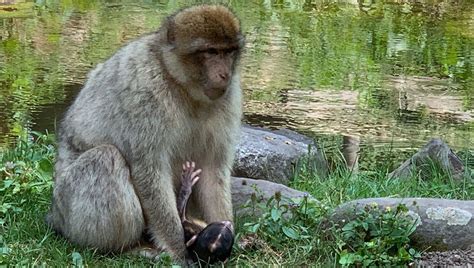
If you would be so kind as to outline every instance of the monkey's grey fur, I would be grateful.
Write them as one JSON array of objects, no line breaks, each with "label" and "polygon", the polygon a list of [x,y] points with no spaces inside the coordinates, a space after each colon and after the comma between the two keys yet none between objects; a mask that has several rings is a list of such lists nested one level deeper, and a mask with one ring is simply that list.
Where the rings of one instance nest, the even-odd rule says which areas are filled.
[{"label": "monkey's grey fur", "polygon": [[164,34],[162,30],[142,37],[126,45],[104,63],[97,66],[88,76],[87,82],[65,115],[58,133],[58,150],[52,206],[46,221],[58,232],[76,244],[97,248],[103,251],[119,251],[132,248],[137,244],[145,231],[149,232],[156,246],[169,251],[175,259],[183,260],[185,256],[185,247],[182,227],[176,205],[176,194],[180,184],[181,164],[191,158],[203,169],[200,182],[196,185],[188,209],[194,215],[200,217],[206,222],[233,220],[230,190],[230,174],[241,117],[241,96],[239,71],[233,72],[229,90],[218,100],[206,102],[197,102],[190,99],[191,89],[180,86],[170,74],[181,71],[174,58],[164,58],[168,48],[163,43]]}]

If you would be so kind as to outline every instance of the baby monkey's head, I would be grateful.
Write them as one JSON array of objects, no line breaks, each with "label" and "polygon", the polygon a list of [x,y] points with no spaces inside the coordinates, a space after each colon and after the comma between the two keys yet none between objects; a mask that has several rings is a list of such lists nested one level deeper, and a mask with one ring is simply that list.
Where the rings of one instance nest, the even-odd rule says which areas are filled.
[{"label": "baby monkey's head", "polygon": [[234,241],[233,226],[230,221],[220,221],[211,223],[204,228],[201,232],[191,238],[187,243],[188,249],[194,261],[198,261],[211,264],[220,261],[224,262],[230,257]]}]

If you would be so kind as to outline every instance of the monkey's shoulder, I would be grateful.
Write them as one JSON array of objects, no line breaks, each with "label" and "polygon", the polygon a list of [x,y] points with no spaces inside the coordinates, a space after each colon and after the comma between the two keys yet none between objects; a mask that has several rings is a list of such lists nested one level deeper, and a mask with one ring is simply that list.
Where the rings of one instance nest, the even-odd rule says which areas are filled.
[{"label": "monkey's shoulder", "polygon": [[160,71],[155,61],[152,60],[151,44],[156,41],[156,34],[150,34],[131,41],[119,49],[110,57],[103,62],[96,65],[94,69],[87,76],[88,81],[98,81],[107,80],[113,77],[113,84],[143,76],[145,74],[151,71]]}]

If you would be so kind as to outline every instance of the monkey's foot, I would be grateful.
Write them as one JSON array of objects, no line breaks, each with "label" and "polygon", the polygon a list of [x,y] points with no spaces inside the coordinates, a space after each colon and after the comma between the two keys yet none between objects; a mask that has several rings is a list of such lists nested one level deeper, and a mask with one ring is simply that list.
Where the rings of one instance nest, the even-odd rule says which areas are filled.
[{"label": "monkey's foot", "polygon": [[165,252],[164,251],[164,250],[156,248],[150,245],[140,245],[129,251],[130,254],[137,256],[145,257],[146,258],[156,260],[160,258],[161,253]]},{"label": "monkey's foot", "polygon": [[196,166],[194,162],[187,161],[183,164],[183,168],[181,178],[181,185],[179,193],[177,199],[177,205],[179,214],[182,222],[184,222],[186,217],[185,215],[186,209],[186,205],[192,193],[192,188],[199,179],[199,175],[202,171],[201,169],[195,170]]}]

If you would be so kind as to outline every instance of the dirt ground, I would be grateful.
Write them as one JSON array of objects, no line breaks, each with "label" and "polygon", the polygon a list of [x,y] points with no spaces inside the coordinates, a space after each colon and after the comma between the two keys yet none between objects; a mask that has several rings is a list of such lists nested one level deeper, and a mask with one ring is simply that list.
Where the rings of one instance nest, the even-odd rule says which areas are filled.
[{"label": "dirt ground", "polygon": [[427,252],[423,254],[421,260],[417,261],[416,267],[467,267],[471,268],[474,267],[474,250],[452,250],[454,251],[436,252]]}]

